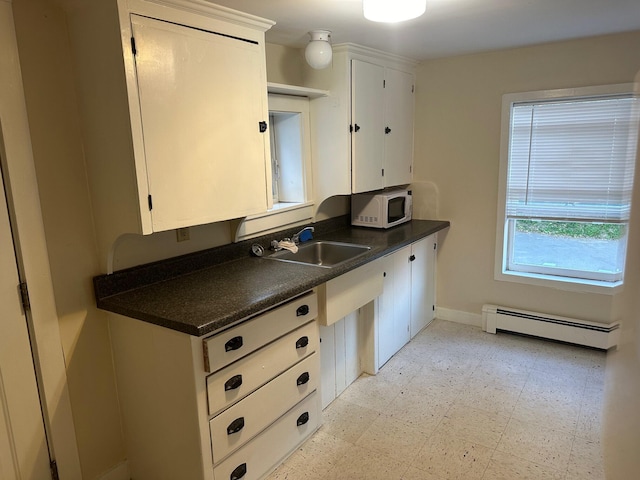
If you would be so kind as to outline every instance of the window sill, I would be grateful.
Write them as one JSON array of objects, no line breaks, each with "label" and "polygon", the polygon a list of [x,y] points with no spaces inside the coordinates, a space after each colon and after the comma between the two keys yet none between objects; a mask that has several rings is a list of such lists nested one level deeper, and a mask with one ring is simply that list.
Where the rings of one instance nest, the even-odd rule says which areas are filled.
[{"label": "window sill", "polygon": [[506,271],[498,272],[495,275],[495,280],[500,281],[504,281],[529,285],[541,286],[551,288],[568,291],[584,293],[591,293],[607,295],[615,295],[621,292],[623,288],[623,281],[611,282],[606,282],[573,278],[521,272]]},{"label": "window sill", "polygon": [[267,234],[271,232],[281,230],[287,227],[310,222],[313,216],[313,202],[304,202],[302,203],[283,203],[275,204],[273,208],[265,212],[247,217],[241,221],[237,229],[235,242]]}]

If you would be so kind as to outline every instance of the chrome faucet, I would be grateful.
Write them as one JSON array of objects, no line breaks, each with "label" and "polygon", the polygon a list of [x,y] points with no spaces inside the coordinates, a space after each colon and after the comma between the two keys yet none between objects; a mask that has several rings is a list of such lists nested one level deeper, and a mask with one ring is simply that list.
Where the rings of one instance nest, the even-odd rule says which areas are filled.
[{"label": "chrome faucet", "polygon": [[300,242],[300,236],[305,232],[314,232],[314,230],[315,230],[313,226],[307,226],[295,234],[293,235],[292,240],[297,246]]}]

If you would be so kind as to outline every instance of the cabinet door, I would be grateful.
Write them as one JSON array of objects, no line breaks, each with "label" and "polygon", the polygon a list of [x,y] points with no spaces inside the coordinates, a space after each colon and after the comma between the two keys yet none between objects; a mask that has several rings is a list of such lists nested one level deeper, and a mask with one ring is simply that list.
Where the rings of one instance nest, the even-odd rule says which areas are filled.
[{"label": "cabinet door", "polygon": [[383,365],[401,348],[409,341],[409,334],[411,287],[411,274],[409,257],[411,253],[411,247],[408,246],[382,259],[384,275],[383,292],[379,299],[378,326],[378,368]]},{"label": "cabinet door", "polygon": [[229,219],[265,211],[267,207],[267,163],[265,157],[266,134],[260,132],[259,121],[267,121],[265,81],[260,47],[257,43],[139,16],[131,15],[136,51],[135,57],[149,189],[152,202],[152,224],[154,232]]},{"label": "cabinet door", "polygon": [[413,337],[433,320],[435,313],[435,254],[436,236],[432,235],[411,245],[412,250],[411,257],[413,260],[411,264],[411,337]]},{"label": "cabinet door", "polygon": [[351,62],[352,74],[352,188],[352,193],[359,193],[383,188],[383,179],[382,174],[384,151],[384,123],[383,119],[384,103],[383,97],[384,67],[355,59]]},{"label": "cabinet door", "polygon": [[385,74],[385,94],[384,99],[385,136],[384,187],[407,184],[412,181],[414,105],[414,79],[412,74],[386,67]]}]

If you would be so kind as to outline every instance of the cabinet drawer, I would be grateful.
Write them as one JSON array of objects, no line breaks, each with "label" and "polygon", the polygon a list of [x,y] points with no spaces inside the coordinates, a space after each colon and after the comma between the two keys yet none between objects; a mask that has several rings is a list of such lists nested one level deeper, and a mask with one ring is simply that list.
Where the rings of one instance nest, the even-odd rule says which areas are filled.
[{"label": "cabinet drawer", "polygon": [[265,431],[214,468],[214,480],[258,480],[275,467],[301,443],[319,427],[321,413],[318,393],[314,392],[293,408]]},{"label": "cabinet drawer", "polygon": [[217,372],[207,377],[207,390],[209,414],[213,415],[246,396],[302,359],[319,350],[319,334],[316,322],[311,322]]},{"label": "cabinet drawer", "polygon": [[235,327],[203,340],[205,356],[205,371],[214,372],[239,359],[311,320],[315,319],[317,315],[317,300],[315,291],[301,297],[247,321]]},{"label": "cabinet drawer", "polygon": [[230,453],[246,443],[310,393],[316,390],[319,382],[319,355],[314,353],[265,385],[255,392],[213,418],[210,422],[210,430],[214,464],[225,458]]}]

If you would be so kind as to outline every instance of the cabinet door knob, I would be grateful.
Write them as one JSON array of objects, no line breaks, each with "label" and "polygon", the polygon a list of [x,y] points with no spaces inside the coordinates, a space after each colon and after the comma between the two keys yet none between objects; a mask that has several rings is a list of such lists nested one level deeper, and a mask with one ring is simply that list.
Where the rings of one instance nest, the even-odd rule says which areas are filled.
[{"label": "cabinet door knob", "polygon": [[299,416],[296,423],[297,423],[297,426],[300,426],[306,424],[309,420],[309,413],[307,412],[305,412]]},{"label": "cabinet door knob", "polygon": [[385,128],[385,134],[389,134],[391,131],[391,130],[388,126],[386,127]]},{"label": "cabinet door knob", "polygon": [[228,380],[226,381],[224,385],[225,391],[233,390],[238,388],[242,385],[243,381],[242,379],[242,375],[239,374],[232,377]]},{"label": "cabinet door knob", "polygon": [[307,346],[309,342],[309,340],[307,336],[302,336],[304,337],[300,337],[296,342],[296,349],[298,349],[303,348]]},{"label": "cabinet door knob", "polygon": [[236,433],[240,431],[244,428],[245,422],[244,417],[240,417],[231,422],[227,428],[227,435],[231,435]]},{"label": "cabinet door knob", "polygon": [[415,261],[416,258],[415,255],[411,255],[409,258],[409,259],[411,262]]},{"label": "cabinet door knob", "polygon": [[230,476],[230,480],[239,480],[244,477],[247,471],[247,466],[245,462],[234,469]]},{"label": "cabinet door knob", "polygon": [[308,314],[310,310],[309,306],[305,304],[297,308],[296,312],[296,316],[304,316]]},{"label": "cabinet door knob", "polygon": [[303,385],[309,382],[310,378],[310,376],[308,372],[303,372],[297,379],[297,386]]},{"label": "cabinet door knob", "polygon": [[357,124],[355,124],[354,127],[354,131],[357,132],[359,131],[361,127]]},{"label": "cabinet door knob", "polygon": [[239,349],[243,346],[243,337],[241,336],[236,336],[229,340],[225,345],[225,351],[227,352]]},{"label": "cabinet door knob", "polygon": [[259,124],[259,130],[262,134],[263,133],[267,131],[267,122],[263,121],[260,121]]}]

